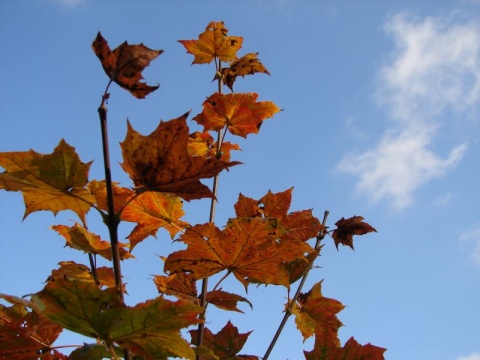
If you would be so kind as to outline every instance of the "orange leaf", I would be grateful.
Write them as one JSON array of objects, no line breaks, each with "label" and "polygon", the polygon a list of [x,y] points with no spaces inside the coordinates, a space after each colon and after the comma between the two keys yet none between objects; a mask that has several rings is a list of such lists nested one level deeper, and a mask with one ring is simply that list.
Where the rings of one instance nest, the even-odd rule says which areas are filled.
[{"label": "orange leaf", "polygon": [[182,209],[182,202],[180,198],[169,194],[154,192],[149,191],[141,194],[128,203],[121,214],[121,220],[138,223],[128,237],[130,244],[130,252],[140,242],[149,236],[156,236],[158,228],[164,228],[169,232],[172,239],[180,231],[190,225],[186,222],[179,220],[185,213]]},{"label": "orange leaf", "polygon": [[313,250],[307,243],[295,241],[276,241],[277,237],[273,223],[267,219],[257,218],[231,219],[224,230],[220,230],[212,224],[197,225],[187,230],[179,239],[188,245],[187,249],[175,252],[168,256],[165,263],[165,272],[174,273],[183,271],[192,272],[196,279],[204,278],[225,270],[231,272],[246,288],[250,282],[289,286],[289,275],[283,264],[304,257]]},{"label": "orange leaf", "polygon": [[55,350],[50,350],[52,345],[61,333],[63,328],[35,311],[30,311],[26,306],[32,308],[34,305],[26,300],[17,298],[13,296],[4,295],[0,294],[0,298],[4,299],[13,304],[13,306],[8,307],[0,303],[0,359],[7,359],[25,360],[36,359],[44,360],[51,359],[65,360],[69,358]]},{"label": "orange leaf", "polygon": [[[66,245],[72,248],[83,251],[86,253],[97,254],[111,261],[112,259],[112,251],[110,242],[102,240],[99,236],[89,231],[76,222],[74,226],[70,227],[63,225],[55,225],[50,227],[64,237],[67,241]],[[124,248],[126,244],[119,243],[120,259],[132,258],[133,256]]]},{"label": "orange leaf", "polygon": [[267,70],[257,57],[258,53],[250,53],[241,57],[240,59],[230,62],[229,67],[221,69],[221,75],[223,80],[228,87],[233,91],[233,85],[235,81],[237,76],[251,75],[258,72],[263,73],[270,75],[269,71]]},{"label": "orange leaf", "polygon": [[32,150],[25,152],[8,152],[0,153],[0,164],[5,170],[0,176],[0,187],[8,191],[22,191],[26,206],[25,219],[30,213],[41,210],[49,210],[55,214],[63,210],[72,210],[83,220],[90,207],[95,203],[95,199],[85,187],[88,181],[88,174],[91,162],[85,163],[81,162],[73,147],[69,145],[62,139],[52,154],[40,154]]},{"label": "orange leaf", "polygon": [[225,27],[223,22],[210,22],[204,32],[200,34],[198,40],[179,40],[180,43],[186,48],[188,53],[195,55],[192,64],[202,64],[209,63],[217,58],[221,61],[231,61],[237,59],[236,53],[241,48],[243,41],[243,37],[231,36],[227,36],[228,31]]},{"label": "orange leaf", "polygon": [[[96,199],[97,206],[104,211],[108,211],[107,198],[106,184],[105,180],[100,181],[96,180],[93,180],[88,183],[87,187],[88,189]],[[123,209],[125,205],[130,199],[136,195],[134,191],[131,189],[118,186],[117,183],[113,183],[113,188],[114,210],[116,214],[120,213]]]},{"label": "orange leaf", "polygon": [[[213,334],[208,328],[204,328],[203,346],[213,350],[213,353],[221,360],[258,360],[258,356],[246,355],[237,355],[238,353],[243,347],[252,331],[246,333],[240,334],[237,328],[229,321],[217,334]],[[189,332],[192,337],[192,343],[196,343],[198,332],[197,330],[190,330]]]},{"label": "orange leaf", "polygon": [[197,296],[196,282],[192,275],[185,273],[181,272],[167,276],[162,276],[158,275],[154,277],[154,282],[159,292],[168,295],[172,295],[177,297],[177,298],[186,300],[196,304],[199,304]]},{"label": "orange leaf", "polygon": [[327,346],[324,341],[324,339],[320,337],[315,339],[314,349],[308,352],[304,350],[304,353],[306,360],[369,360],[384,360],[383,354],[386,350],[386,349],[372,345],[369,343],[365,345],[361,345],[352,337],[347,341],[343,347]]},{"label": "orange leaf", "polygon": [[211,130],[218,131],[225,127],[233,134],[246,138],[248,134],[257,134],[261,123],[266,119],[271,117],[281,110],[271,101],[257,102],[258,94],[254,93],[233,93],[229,94],[213,93],[203,104],[203,112],[192,118],[205,128],[206,131]]},{"label": "orange leaf", "polygon": [[239,308],[238,310],[237,303],[240,301],[247,302],[253,309],[253,305],[245,298],[236,294],[229,293],[221,290],[214,290],[209,292],[208,292],[206,296],[207,302],[219,308],[226,310],[235,311],[243,313]]},{"label": "orange leaf", "polygon": [[353,250],[353,235],[362,235],[366,234],[370,232],[376,232],[376,229],[367,223],[363,222],[364,217],[358,216],[354,216],[347,219],[342,218],[334,224],[338,227],[332,233],[332,237],[338,250],[338,244],[351,247]]},{"label": "orange leaf", "polygon": [[[72,261],[64,261],[59,263],[60,267],[58,269],[54,269],[50,275],[47,280],[50,281],[55,281],[59,279],[66,278],[70,280],[75,280],[93,283],[95,283],[95,280],[90,268],[82,264],[79,264]],[[100,286],[108,288],[116,288],[115,279],[114,273],[112,268],[102,267],[96,268],[97,278]]]},{"label": "orange leaf", "polygon": [[200,156],[206,158],[213,157],[225,161],[230,161],[231,157],[230,151],[234,150],[240,150],[239,144],[233,144],[229,142],[222,142],[221,145],[220,154],[218,154],[217,143],[213,139],[209,132],[195,132],[189,135],[188,149],[188,153],[192,156]]},{"label": "orange leaf", "polygon": [[345,307],[341,303],[333,299],[323,297],[321,290],[321,281],[313,286],[311,290],[307,293],[300,295],[291,312],[296,316],[295,323],[303,336],[304,340],[310,337],[315,333],[320,333],[324,334],[332,346],[339,346],[338,331],[342,324],[335,315]]},{"label": "orange leaf", "polygon": [[157,89],[160,86],[150,86],[142,82],[143,77],[141,73],[150,63],[153,60],[161,54],[164,50],[153,50],[141,44],[135,45],[129,45],[126,41],[111,52],[107,42],[99,32],[92,45],[92,49],[100,60],[105,71],[109,78],[123,88],[129,91],[131,94],[140,99]]},{"label": "orange leaf", "polygon": [[129,123],[126,138],[121,144],[124,161],[122,166],[134,182],[137,191],[142,192],[148,190],[171,193],[188,200],[214,196],[209,188],[201,183],[199,179],[213,177],[221,171],[235,165],[240,162],[227,162],[213,158],[204,159],[198,156],[189,156],[188,151],[188,143],[189,133],[186,121],[187,113],[179,118],[160,123],[156,130],[148,136],[144,136],[135,131]]}]

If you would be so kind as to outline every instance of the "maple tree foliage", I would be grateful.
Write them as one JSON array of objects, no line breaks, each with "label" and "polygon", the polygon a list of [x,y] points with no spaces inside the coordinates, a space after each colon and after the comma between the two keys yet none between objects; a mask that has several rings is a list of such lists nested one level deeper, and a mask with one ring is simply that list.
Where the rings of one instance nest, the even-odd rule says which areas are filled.
[{"label": "maple tree foliage", "polygon": [[[336,316],[344,307],[339,301],[322,296],[320,280],[308,291],[302,292],[305,281],[320,254],[325,236],[330,233],[336,247],[340,244],[353,247],[353,236],[377,231],[360,216],[339,219],[331,232],[326,225],[327,212],[322,223],[314,214],[312,209],[291,211],[293,187],[276,193],[269,191],[257,200],[241,194],[234,205],[235,215],[221,228],[215,224],[216,183],[219,173],[241,163],[232,159],[234,150],[240,150],[239,145],[225,140],[227,135],[244,137],[259,133],[262,123],[281,110],[272,101],[257,101],[259,95],[253,92],[233,93],[233,86],[237,78],[258,73],[271,74],[254,53],[236,55],[243,43],[243,37],[229,35],[223,22],[211,22],[196,40],[178,40],[194,58],[192,64],[215,64],[215,78],[219,88],[203,102],[202,111],[192,118],[204,131],[191,131],[187,124],[188,112],[178,118],[160,122],[152,133],[142,136],[128,121],[125,139],[120,144],[123,161],[120,165],[134,185],[122,186],[111,179],[106,133],[108,88],[113,81],[140,100],[159,88],[143,82],[142,71],[164,51],[153,50],[142,44],[129,45],[126,41],[112,51],[99,31],[92,47],[109,79],[99,109],[104,150],[105,180],[87,180],[91,163],[82,162],[72,146],[61,140],[50,155],[32,151],[0,153],[0,189],[22,192],[26,208],[24,218],[36,211],[47,210],[54,214],[67,210],[73,211],[81,221],[50,227],[64,239],[67,247],[88,254],[89,266],[71,261],[61,261],[46,279],[44,288],[25,299],[0,293],[0,298],[12,305],[0,305],[0,359],[82,360],[107,358],[152,360],[178,358],[212,360],[246,360],[267,359],[288,317],[294,315],[296,325],[304,339],[315,337],[313,350],[303,352],[307,360],[381,360],[385,349],[369,344],[361,345],[352,337],[342,347],[337,332],[342,324]],[[230,274],[247,289],[250,284],[278,285],[288,288],[284,319],[264,356],[239,354],[253,330],[242,333],[229,321],[216,335],[208,328],[207,305],[223,310],[244,313],[240,307],[255,307],[246,296],[230,292],[225,280]],[[133,251],[145,239],[156,236],[162,228],[171,239],[186,246],[163,257],[165,274],[152,276],[159,295],[132,306],[125,305],[126,286],[123,282],[120,262],[134,258]],[[189,200],[211,198],[210,221],[203,224],[190,224],[182,219],[185,214],[182,200]],[[64,328],[91,338],[93,342],[79,345],[68,355],[61,353],[54,343]],[[99,213],[108,230],[109,242],[86,227],[87,212]],[[120,222],[131,222],[133,228],[124,241],[119,241],[118,226]],[[220,273],[224,274],[214,286],[209,286],[208,278]],[[113,266],[97,266],[97,256],[109,262]],[[201,181],[210,178],[214,179],[212,189]],[[293,283],[298,283],[295,295],[290,296]],[[223,85],[232,91],[224,95]],[[190,342],[182,334],[190,332]],[[197,286],[200,279],[202,283],[200,292]]]}]

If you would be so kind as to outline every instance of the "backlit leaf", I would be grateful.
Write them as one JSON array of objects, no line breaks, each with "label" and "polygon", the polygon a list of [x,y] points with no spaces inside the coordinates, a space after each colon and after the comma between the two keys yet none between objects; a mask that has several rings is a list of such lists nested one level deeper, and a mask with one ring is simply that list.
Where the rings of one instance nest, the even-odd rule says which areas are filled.
[{"label": "backlit leaf", "polygon": [[167,122],[161,122],[155,131],[148,136],[144,136],[135,131],[129,123],[126,138],[121,144],[124,162],[122,164],[123,169],[127,172],[133,181],[137,190],[142,192],[148,190],[171,193],[188,200],[214,196],[209,188],[201,183],[200,179],[213,177],[221,171],[235,165],[240,162],[227,162],[213,158],[205,159],[199,156],[189,156],[188,151],[189,131],[186,123],[187,113],[181,117]]},{"label": "backlit leaf", "polygon": [[358,216],[354,216],[347,219],[342,218],[334,224],[338,227],[332,233],[332,237],[338,250],[338,245],[341,244],[345,246],[348,246],[354,249],[353,244],[353,235],[362,235],[366,234],[370,232],[376,232],[376,229],[367,223],[363,222],[364,217]]},{"label": "backlit leaf", "polygon": [[304,242],[292,241],[277,241],[274,225],[268,219],[256,218],[231,219],[223,231],[212,224],[197,225],[186,230],[185,234],[180,237],[181,241],[188,245],[187,249],[175,252],[169,255],[165,262],[165,272],[174,273],[183,271],[192,272],[196,279],[201,279],[225,270],[232,272],[237,279],[247,288],[249,282],[289,286],[288,280],[289,276],[284,266],[285,263],[301,258],[312,251],[311,247]]},{"label": "backlit leaf", "polygon": [[245,298],[236,294],[229,293],[221,290],[214,290],[208,292],[206,296],[207,302],[219,308],[226,310],[239,312],[244,313],[236,306],[239,301],[245,302],[249,304],[252,309],[253,305]]},{"label": "backlit leaf", "polygon": [[[123,209],[129,200],[130,200],[137,194],[131,189],[118,186],[118,184],[114,183],[112,184],[113,192],[114,208],[115,214],[119,214]],[[87,188],[95,198],[98,207],[106,212],[108,211],[108,209],[106,183],[104,180],[100,181],[96,180],[93,180],[88,183]]]},{"label": "backlit leaf", "polygon": [[212,137],[209,132],[205,131],[206,132],[195,132],[189,135],[188,152],[191,156],[200,156],[206,158],[213,157],[225,161],[230,161],[231,157],[230,151],[234,150],[240,150],[239,145],[228,142],[222,142],[221,145],[220,154],[218,154],[217,144]]},{"label": "backlit leaf", "polygon": [[56,323],[68,329],[81,334],[117,344],[121,347],[130,349],[147,360],[152,359],[163,359],[169,356],[193,359],[194,353],[188,344],[180,335],[179,330],[199,322],[198,315],[201,311],[200,307],[184,301],[172,302],[161,297],[138,304],[133,307],[125,306],[120,300],[115,290],[109,288],[102,290],[92,283],[63,278],[48,282],[44,289],[32,296],[32,300],[42,313]]},{"label": "backlit leaf", "polygon": [[[111,261],[112,259],[112,251],[110,242],[101,239],[99,235],[94,234],[76,222],[74,226],[69,227],[64,225],[55,225],[50,227],[64,237],[67,242],[66,245],[72,248],[83,251],[86,253],[97,254]],[[119,249],[121,260],[134,257],[124,248],[128,245],[119,242]]]},{"label": "backlit leaf", "polygon": [[45,360],[50,359],[67,360],[66,356],[55,350],[51,350],[51,347],[62,331],[64,329],[40,314],[27,308],[26,305],[33,307],[29,301],[10,296],[0,294],[0,298],[3,298],[14,305],[10,307],[0,304],[0,359],[12,359],[25,360],[38,359]]},{"label": "backlit leaf", "polygon": [[182,202],[179,197],[157,192],[148,191],[141,194],[128,203],[121,214],[121,219],[125,221],[136,222],[137,224],[128,237],[130,244],[130,252],[140,242],[149,236],[156,237],[157,229],[164,228],[169,232],[172,239],[180,231],[190,224],[179,219],[185,214],[182,208]]},{"label": "backlit leaf", "polygon": [[99,32],[92,45],[92,49],[100,60],[103,67],[109,78],[123,88],[127,90],[133,95],[138,98],[143,98],[160,86],[150,86],[141,81],[143,77],[141,73],[150,63],[153,60],[161,54],[164,50],[153,50],[142,44],[134,45],[129,45],[126,41],[112,51],[108,45],[107,41],[102,36]]},{"label": "backlit leaf", "polygon": [[274,103],[269,101],[257,102],[258,94],[254,93],[235,93],[227,94],[215,93],[203,102],[203,111],[192,119],[204,127],[206,131],[212,130],[218,131],[226,127],[233,135],[237,135],[246,138],[248,134],[257,134],[261,123],[266,119],[271,117],[280,110]]},{"label": "backlit leaf", "polygon": [[369,343],[365,345],[361,345],[352,337],[347,341],[343,347],[337,347],[326,344],[323,338],[315,338],[314,350],[310,351],[304,351],[304,353],[306,360],[385,360],[383,355],[386,349],[372,345]]},{"label": "backlit leaf", "polygon": [[321,292],[321,281],[313,286],[309,292],[300,295],[292,310],[295,316],[295,320],[297,327],[303,335],[304,341],[316,333],[320,333],[324,334],[332,346],[339,346],[338,334],[338,330],[342,325],[336,314],[341,311],[344,307],[341,303],[336,300],[324,297]]},{"label": "backlit leaf", "polygon": [[257,57],[258,53],[248,53],[237,60],[230,62],[229,67],[221,68],[221,73],[222,79],[227,86],[233,91],[233,85],[235,81],[237,76],[251,75],[258,72],[263,73],[270,75],[269,71],[267,70]]},{"label": "backlit leaf", "polygon": [[223,22],[210,22],[204,32],[200,34],[198,40],[179,40],[180,43],[186,48],[188,53],[195,55],[192,64],[203,64],[212,62],[216,58],[222,61],[231,61],[237,59],[236,53],[241,48],[243,41],[243,37],[233,36],[227,36],[228,31],[225,27]]},{"label": "backlit leaf", "polygon": [[95,199],[85,187],[88,181],[88,174],[91,163],[82,163],[73,148],[62,139],[52,154],[40,154],[32,150],[25,152],[8,152],[0,153],[0,164],[5,170],[0,176],[0,187],[8,191],[22,191],[26,207],[24,218],[33,212],[41,210],[49,210],[55,214],[63,210],[72,210],[82,219],[95,201]]},{"label": "backlit leaf", "polygon": [[[258,356],[248,355],[238,355],[252,331],[241,334],[235,326],[229,321],[217,334],[213,334],[207,327],[204,330],[203,346],[212,349],[215,355],[221,360],[258,360]],[[189,331],[192,337],[192,343],[196,343],[198,334],[198,330],[193,330]]]},{"label": "backlit leaf", "polygon": [[154,277],[154,282],[159,292],[167,295],[171,295],[175,296],[180,299],[183,299],[194,303],[199,304],[197,293],[196,282],[192,274],[189,274],[182,272],[174,274],[168,276],[164,276],[158,275]]}]

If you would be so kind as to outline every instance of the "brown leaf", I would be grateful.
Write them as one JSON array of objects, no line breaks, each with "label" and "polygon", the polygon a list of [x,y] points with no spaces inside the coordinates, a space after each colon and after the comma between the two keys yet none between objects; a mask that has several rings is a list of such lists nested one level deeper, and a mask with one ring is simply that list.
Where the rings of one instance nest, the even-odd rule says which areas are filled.
[{"label": "brown leaf", "polygon": [[348,246],[354,249],[353,242],[353,235],[362,235],[366,234],[370,232],[376,232],[376,229],[367,223],[363,222],[364,217],[358,216],[354,216],[347,219],[342,218],[334,224],[338,227],[332,233],[332,237],[338,250],[338,245],[341,244],[345,246]]},{"label": "brown leaf", "polygon": [[233,91],[233,85],[235,81],[237,76],[251,75],[258,72],[263,73],[270,75],[269,71],[267,70],[257,57],[258,53],[248,53],[237,60],[230,62],[230,66],[225,68],[221,69],[221,75],[223,80],[228,87]]},{"label": "brown leaf", "polygon": [[221,145],[220,153],[218,153],[218,147],[217,142],[214,141],[213,138],[207,130],[203,132],[195,132],[189,135],[188,149],[188,153],[192,156],[200,156],[206,158],[216,158],[225,161],[230,161],[231,157],[230,151],[234,150],[240,150],[239,145],[228,142],[222,142]]},{"label": "brown leaf", "polygon": [[137,98],[141,99],[158,88],[160,86],[150,86],[142,82],[143,77],[141,73],[150,63],[153,60],[161,54],[164,50],[153,50],[141,44],[135,45],[130,45],[125,42],[112,51],[108,45],[107,41],[102,36],[99,32],[91,47],[100,60],[105,71],[109,78],[120,86],[128,91]]},{"label": "brown leaf", "polygon": [[222,22],[210,22],[203,33],[199,35],[198,40],[179,40],[180,43],[186,48],[188,53],[195,55],[192,64],[202,64],[209,63],[216,58],[222,61],[231,61],[237,59],[236,53],[241,48],[243,41],[243,37],[231,36],[227,36],[228,31]]},{"label": "brown leaf", "polygon": [[[240,334],[237,328],[229,321],[217,334],[213,334],[207,327],[204,330],[203,346],[212,349],[215,355],[221,360],[258,360],[258,356],[246,355],[238,355],[238,353],[243,347],[251,332]],[[193,330],[189,331],[192,337],[192,343],[196,343],[198,332],[197,330]]]},{"label": "brown leaf", "polygon": [[128,130],[125,140],[121,144],[123,159],[122,167],[129,175],[134,182],[137,192],[149,191],[147,190],[171,193],[181,197],[186,200],[198,199],[206,197],[214,197],[209,188],[201,183],[199,179],[212,177],[223,170],[241,163],[237,162],[227,162],[213,158],[205,159],[199,156],[189,156],[188,151],[189,131],[186,122],[188,113],[176,119],[160,123],[156,130],[147,136],[140,135],[128,122]]},{"label": "brown leaf", "polygon": [[177,298],[186,300],[198,305],[196,282],[192,274],[190,274],[181,272],[167,276],[162,276],[158,275],[154,277],[154,282],[159,292],[168,295],[172,295],[177,297]]},{"label": "brown leaf", "polygon": [[239,301],[246,302],[253,308],[253,305],[245,298],[236,294],[229,293],[221,290],[214,290],[209,292],[208,292],[206,296],[207,302],[219,308],[226,310],[234,311],[243,313],[244,312],[237,308],[237,304]]},{"label": "brown leaf", "polygon": [[304,351],[306,360],[316,360],[320,359],[337,360],[384,360],[383,354],[386,350],[386,349],[372,345],[369,343],[365,345],[361,345],[352,337],[347,341],[343,347],[338,347],[329,345],[322,336],[315,338],[314,350],[310,351]]}]

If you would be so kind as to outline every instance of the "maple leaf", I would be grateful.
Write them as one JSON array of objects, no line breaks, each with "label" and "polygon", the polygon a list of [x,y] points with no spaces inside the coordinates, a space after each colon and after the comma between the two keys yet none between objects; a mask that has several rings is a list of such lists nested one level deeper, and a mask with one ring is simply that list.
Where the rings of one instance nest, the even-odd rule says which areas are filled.
[{"label": "maple leaf", "polygon": [[198,122],[207,131],[211,130],[218,131],[226,127],[231,134],[246,138],[248,134],[257,134],[261,123],[266,119],[271,117],[280,110],[273,102],[269,101],[257,102],[258,93],[232,93],[228,94],[214,93],[203,102],[203,111],[192,119]]},{"label": "maple leaf", "polygon": [[237,60],[230,62],[229,67],[222,68],[220,72],[222,79],[229,88],[233,91],[233,85],[235,81],[237,76],[251,75],[258,72],[263,73],[270,75],[269,71],[267,70],[257,57],[258,53],[248,53]]},{"label": "maple leaf", "polygon": [[194,303],[199,305],[197,294],[196,282],[192,274],[189,274],[182,272],[174,274],[167,276],[157,275],[153,279],[158,291],[163,294],[176,296],[177,298],[186,300]]},{"label": "maple leaf", "polygon": [[191,359],[195,356],[193,351],[185,340],[180,335],[179,330],[199,322],[198,315],[202,310],[200,307],[184,301],[173,302],[160,297],[136,305],[131,307],[124,305],[113,287],[102,290],[92,283],[61,278],[48,282],[44,289],[37,293],[32,295],[32,302],[44,315],[65,328],[89,337],[99,338],[109,343],[117,343],[120,347],[129,349],[141,356],[146,360],[155,359],[165,359],[169,356],[176,357],[183,357]]},{"label": "maple leaf", "polygon": [[61,266],[57,269],[52,270],[52,274],[48,277],[47,281],[55,281],[59,279],[66,278],[70,280],[76,280],[85,282],[96,283],[96,280],[98,281],[98,285],[103,286],[109,288],[116,288],[115,279],[114,273],[112,268],[102,267],[97,268],[96,271],[97,279],[95,279],[90,269],[85,265],[76,263],[72,261],[63,261],[58,264]]},{"label": "maple leaf", "polygon": [[[82,360],[103,359],[111,359],[112,355],[111,353],[105,344],[88,344],[84,343],[83,346],[76,349],[69,355],[69,360]],[[122,351],[116,347],[114,347],[116,351],[118,358],[120,358],[124,355]]]},{"label": "maple leaf", "polygon": [[[229,321],[217,334],[213,334],[208,328],[204,328],[203,346],[212,350],[214,354],[219,360],[258,360],[258,356],[248,355],[238,355],[252,331],[246,333],[240,334],[237,328]],[[197,343],[198,330],[190,330],[189,332],[192,338],[192,343]],[[213,358],[211,357],[207,357],[208,360]]]},{"label": "maple leaf", "polygon": [[292,198],[293,187],[284,191],[277,193],[269,192],[257,201],[253,199],[240,194],[238,200],[234,206],[237,217],[258,217],[273,218],[277,220],[281,229],[279,233],[280,238],[285,241],[289,240],[306,241],[317,236],[319,232],[326,229],[317,218],[313,216],[312,210],[304,210],[291,213],[288,213]]},{"label": "maple leaf", "polygon": [[100,60],[103,67],[110,80],[115,82],[120,86],[128,91],[137,98],[141,99],[150,93],[156,90],[160,86],[150,86],[140,81],[144,78],[141,73],[148,65],[164,51],[162,50],[153,50],[142,44],[134,45],[129,45],[126,41],[112,51],[108,45],[107,41],[102,36],[99,32],[92,45],[92,49]]},{"label": "maple leaf", "polygon": [[249,282],[289,286],[288,273],[283,264],[304,257],[313,250],[309,245],[303,242],[293,241],[283,242],[278,240],[272,222],[267,219],[257,218],[241,218],[230,220],[225,229],[221,230],[211,223],[189,227],[179,239],[188,245],[187,249],[175,252],[169,255],[165,262],[165,271],[169,273],[175,273],[183,271],[192,272],[196,279],[205,278],[224,270],[231,272],[246,288]]},{"label": "maple leaf", "polygon": [[88,181],[88,174],[91,162],[85,163],[81,162],[73,147],[69,145],[62,139],[51,154],[41,154],[32,150],[24,152],[6,152],[0,153],[0,164],[5,170],[0,176],[0,187],[8,191],[22,191],[26,207],[24,219],[32,212],[43,210],[52,211],[55,215],[61,210],[72,210],[83,220],[90,207],[95,203],[95,199],[85,187]]},{"label": "maple leaf", "polygon": [[365,345],[360,345],[352,336],[345,344],[343,347],[327,346],[321,338],[315,340],[314,349],[311,351],[304,351],[304,353],[306,360],[384,360],[383,354],[386,350],[386,349],[372,345],[369,343]]},{"label": "maple leaf", "polygon": [[226,161],[230,161],[231,157],[231,150],[240,150],[239,145],[228,142],[222,142],[221,144],[220,153],[218,153],[218,146],[209,132],[205,131],[203,132],[195,132],[189,135],[188,152],[192,156],[200,156],[206,158],[214,157],[215,158]]},{"label": "maple leaf", "polygon": [[[89,231],[84,227],[77,223],[70,227],[63,225],[55,225],[50,227],[66,239],[66,245],[74,249],[80,250],[86,253],[97,254],[111,261],[112,259],[112,251],[110,242],[101,239],[100,236]],[[128,245],[119,242],[119,247],[120,257],[122,260],[134,257],[124,247]]]},{"label": "maple leaf", "polygon": [[[112,183],[114,206],[115,214],[120,214],[125,206],[130,200],[136,196],[135,192],[132,189],[121,187],[116,183]],[[96,203],[98,207],[106,212],[108,211],[108,206],[106,184],[105,180],[100,181],[96,180],[92,180],[87,184],[87,188],[96,199]]]},{"label": "maple leaf", "polygon": [[188,113],[176,119],[160,123],[156,130],[148,136],[144,136],[135,131],[128,122],[128,130],[125,140],[121,144],[123,159],[122,167],[129,175],[134,182],[137,191],[142,192],[148,190],[171,193],[181,197],[186,200],[198,199],[206,197],[213,198],[213,194],[208,187],[201,183],[200,179],[213,177],[221,171],[235,165],[240,164],[239,162],[227,162],[213,158],[204,159],[198,156],[189,156],[188,151],[188,143],[189,133],[186,121]]},{"label": "maple leaf", "polygon": [[222,22],[210,22],[203,33],[200,34],[198,40],[178,40],[186,49],[188,53],[195,55],[192,64],[208,64],[217,58],[221,61],[231,61],[237,59],[236,52],[242,47],[243,39],[242,37],[234,36],[227,36],[228,31]]},{"label": "maple leaf", "polygon": [[296,318],[295,320],[297,327],[303,335],[304,340],[318,333],[324,334],[330,346],[339,346],[338,329],[343,325],[335,315],[345,307],[339,301],[324,297],[321,292],[321,281],[313,286],[309,292],[302,294],[298,297],[297,301],[293,307],[292,312]]},{"label": "maple leaf", "polygon": [[179,197],[157,192],[148,191],[140,194],[127,204],[121,214],[121,220],[132,222],[136,222],[137,224],[128,237],[130,244],[130,252],[140,242],[149,236],[156,236],[158,228],[164,228],[169,232],[172,239],[180,231],[190,225],[186,222],[179,220],[185,213],[182,208],[182,202]]},{"label": "maple leaf", "polygon": [[364,217],[358,216],[354,216],[347,219],[342,218],[334,224],[338,227],[332,233],[332,237],[338,250],[338,244],[351,247],[353,250],[353,235],[361,235],[366,234],[370,232],[376,232],[376,229],[367,223],[363,222]]},{"label": "maple leaf", "polygon": [[237,308],[237,303],[240,301],[247,302],[253,309],[253,305],[245,298],[241,296],[223,291],[221,290],[214,290],[207,293],[206,298],[207,302],[219,308],[226,310],[234,311],[242,313],[244,312]]},{"label": "maple leaf", "polygon": [[68,357],[55,350],[51,350],[52,345],[64,329],[35,311],[28,310],[34,306],[29,301],[12,296],[0,294],[0,298],[4,299],[14,305],[10,307],[0,304],[0,359],[15,359],[22,360],[39,359],[44,360],[51,359],[66,360]]}]

